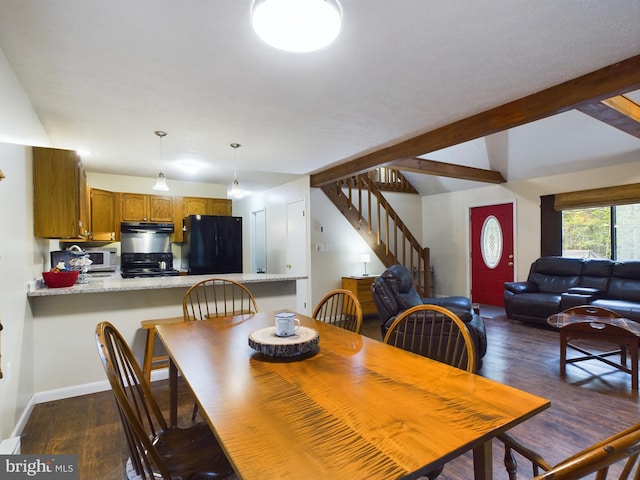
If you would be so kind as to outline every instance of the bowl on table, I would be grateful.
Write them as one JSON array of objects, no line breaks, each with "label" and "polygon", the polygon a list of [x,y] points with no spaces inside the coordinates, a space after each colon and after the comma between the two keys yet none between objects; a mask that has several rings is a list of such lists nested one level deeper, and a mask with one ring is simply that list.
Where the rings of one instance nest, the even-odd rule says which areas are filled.
[{"label": "bowl on table", "polygon": [[70,271],[50,272],[44,272],[42,273],[44,281],[49,288],[56,288],[69,287],[75,284],[78,278],[80,272],[77,270],[68,270]]}]

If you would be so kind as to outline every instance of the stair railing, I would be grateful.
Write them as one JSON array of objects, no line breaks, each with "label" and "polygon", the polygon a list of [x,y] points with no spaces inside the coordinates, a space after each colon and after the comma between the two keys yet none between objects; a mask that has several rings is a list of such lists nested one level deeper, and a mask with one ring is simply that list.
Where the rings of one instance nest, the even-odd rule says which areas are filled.
[{"label": "stair railing", "polygon": [[412,273],[415,285],[422,296],[431,296],[431,279],[429,257],[429,249],[422,247],[418,241],[384,197],[376,184],[376,180],[367,174],[362,174],[324,186],[323,190],[358,231],[387,268],[394,263],[400,263],[409,269]]}]

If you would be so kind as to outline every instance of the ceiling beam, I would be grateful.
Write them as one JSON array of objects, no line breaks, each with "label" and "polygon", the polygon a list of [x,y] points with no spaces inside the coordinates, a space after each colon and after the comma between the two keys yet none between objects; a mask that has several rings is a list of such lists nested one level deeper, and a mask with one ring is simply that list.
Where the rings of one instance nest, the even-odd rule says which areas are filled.
[{"label": "ceiling beam", "polygon": [[640,105],[622,95],[608,99],[580,106],[577,110],[614,127],[630,135],[640,138]]},{"label": "ceiling beam", "polygon": [[370,153],[365,154],[311,175],[311,186],[316,187],[347,177],[368,171],[378,166],[398,159],[415,157],[532,122],[594,102],[599,101],[634,90],[640,89],[640,54],[628,59],[511,102],[474,115]]},{"label": "ceiling beam", "polygon": [[446,163],[420,158],[403,158],[386,163],[385,166],[392,167],[399,170],[431,175],[497,184],[507,182],[499,171],[487,170],[471,167]]}]

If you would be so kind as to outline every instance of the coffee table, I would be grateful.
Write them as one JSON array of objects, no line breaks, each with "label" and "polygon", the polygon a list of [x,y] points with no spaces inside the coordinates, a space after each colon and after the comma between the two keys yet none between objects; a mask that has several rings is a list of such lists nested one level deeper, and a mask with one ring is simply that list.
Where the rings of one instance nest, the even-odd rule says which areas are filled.
[{"label": "coffee table", "polygon": [[[630,374],[632,378],[632,389],[638,392],[638,351],[640,347],[640,323],[624,318],[606,318],[593,315],[560,313],[550,316],[547,320],[547,324],[560,330],[560,376],[566,376],[566,363],[574,363],[587,360],[597,360],[615,368]],[[603,352],[592,352],[581,346],[576,345],[572,340],[588,340],[613,344],[620,347],[614,350]],[[567,359],[566,354],[568,347],[583,354],[578,357]],[[609,357],[620,355],[620,362],[615,362]],[[631,365],[627,367],[627,351],[631,359]]]}]

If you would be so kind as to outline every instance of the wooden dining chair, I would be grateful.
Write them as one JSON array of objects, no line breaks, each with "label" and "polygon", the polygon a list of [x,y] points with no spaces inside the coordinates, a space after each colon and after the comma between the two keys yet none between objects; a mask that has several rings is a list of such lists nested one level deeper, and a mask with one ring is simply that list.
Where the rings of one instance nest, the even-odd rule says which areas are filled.
[{"label": "wooden dining chair", "polygon": [[504,461],[510,480],[518,480],[517,463],[514,452],[519,454],[531,463],[532,468],[533,480],[575,480],[589,477],[598,480],[603,480],[616,478],[620,480],[632,479],[636,480],[640,479],[640,468],[638,464],[640,453],[640,422],[606,439],[591,446],[553,466],[548,463],[543,457],[508,434],[503,434],[497,437],[505,445],[505,452]]},{"label": "wooden dining chair", "polygon": [[250,290],[244,285],[230,279],[216,278],[208,278],[193,285],[188,289],[183,298],[183,315],[185,321],[201,320],[212,318],[254,313],[258,312],[257,302]]},{"label": "wooden dining chair", "polygon": [[[193,284],[186,292],[183,298],[183,313],[184,321],[194,321],[227,317],[236,315],[256,313],[258,309],[256,301],[250,290],[244,285],[230,279],[218,278],[209,278]],[[199,406],[195,402],[192,414],[192,421],[195,421]]]},{"label": "wooden dining chair", "polygon": [[[386,343],[455,367],[474,373],[476,369],[476,355],[473,341],[466,325],[458,316],[446,308],[429,304],[422,304],[409,308],[398,315],[389,328],[383,340]],[[442,473],[444,467],[427,473],[427,479],[434,480]]]},{"label": "wooden dining chair", "polygon": [[143,370],[144,376],[149,383],[152,370],[168,367],[168,356],[164,354],[154,354],[156,326],[162,324],[172,323],[235,315],[242,313],[254,313],[258,311],[257,304],[250,290],[240,283],[228,279],[214,278],[209,278],[194,284],[188,289],[183,297],[183,316],[142,320],[141,327],[147,332],[143,362]]},{"label": "wooden dining chair", "polygon": [[330,292],[322,298],[314,310],[312,316],[315,319],[327,323],[358,333],[360,333],[363,317],[361,304],[354,293],[345,289],[337,289]]},{"label": "wooden dining chair", "polygon": [[422,304],[409,308],[398,315],[389,328],[384,338],[384,342],[443,363],[474,373],[476,369],[476,357],[473,341],[466,325],[458,316],[446,308],[429,304]]},{"label": "wooden dining chair", "polygon": [[96,326],[96,341],[101,361],[115,397],[117,407],[129,448],[131,465],[140,479],[161,479],[213,478],[220,479],[233,477],[233,470],[207,423],[198,423],[185,428],[169,428],[153,395],[129,346],[115,327],[108,322],[102,322]]}]

